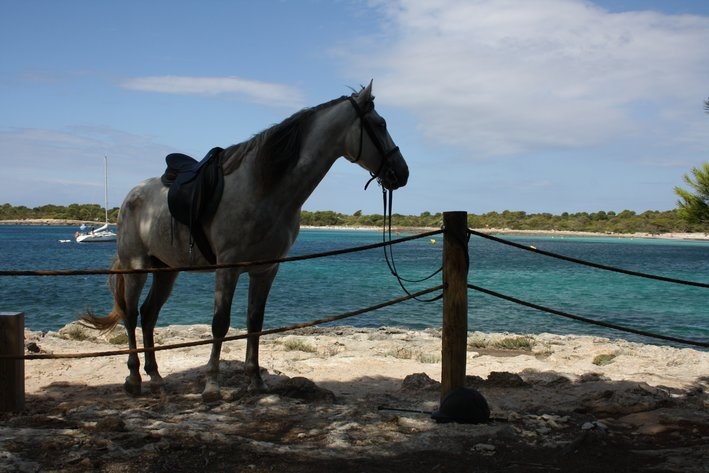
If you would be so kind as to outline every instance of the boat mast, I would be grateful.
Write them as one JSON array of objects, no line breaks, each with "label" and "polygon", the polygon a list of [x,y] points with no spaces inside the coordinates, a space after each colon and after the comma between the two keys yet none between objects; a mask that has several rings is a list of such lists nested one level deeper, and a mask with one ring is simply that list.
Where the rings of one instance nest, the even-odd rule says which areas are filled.
[{"label": "boat mast", "polygon": [[104,159],[105,160],[104,167],[105,183],[104,187],[105,214],[105,222],[107,226],[108,224],[108,211],[107,207],[108,195],[108,189],[107,168],[107,157],[105,154]]}]

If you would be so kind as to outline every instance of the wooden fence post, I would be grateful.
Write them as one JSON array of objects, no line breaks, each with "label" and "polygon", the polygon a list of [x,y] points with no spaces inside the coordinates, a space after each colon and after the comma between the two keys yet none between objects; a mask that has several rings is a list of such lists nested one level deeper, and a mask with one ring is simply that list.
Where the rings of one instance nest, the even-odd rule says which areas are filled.
[{"label": "wooden fence post", "polygon": [[[0,359],[0,412],[18,412],[23,410],[25,405],[24,364],[24,359]],[[22,356],[24,352],[24,313],[16,313],[0,312],[0,354]]]},{"label": "wooden fence post", "polygon": [[444,287],[443,294],[442,355],[441,400],[453,389],[464,386],[466,372],[468,303],[467,288],[468,262],[468,250],[467,213],[463,211],[443,212],[444,234],[443,257],[443,271],[442,275]]}]

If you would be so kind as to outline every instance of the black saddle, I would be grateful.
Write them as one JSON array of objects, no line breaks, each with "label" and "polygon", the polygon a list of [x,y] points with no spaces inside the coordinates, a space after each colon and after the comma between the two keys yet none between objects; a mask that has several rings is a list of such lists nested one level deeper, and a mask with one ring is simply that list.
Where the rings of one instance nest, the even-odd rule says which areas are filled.
[{"label": "black saddle", "polygon": [[193,158],[181,153],[173,153],[166,156],[167,169],[161,178],[163,184],[169,187],[168,196],[168,207],[175,220],[189,227],[192,240],[190,246],[190,250],[193,242],[197,244],[198,248],[211,264],[216,264],[216,257],[207,238],[203,228],[203,222],[213,215],[221,199],[223,191],[223,171],[220,158],[223,148],[215,147],[199,162]]}]

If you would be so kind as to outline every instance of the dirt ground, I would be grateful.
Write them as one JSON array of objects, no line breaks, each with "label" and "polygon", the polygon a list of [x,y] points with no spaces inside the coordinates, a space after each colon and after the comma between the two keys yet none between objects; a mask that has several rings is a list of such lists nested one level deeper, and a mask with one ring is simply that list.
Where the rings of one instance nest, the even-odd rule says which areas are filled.
[{"label": "dirt ground", "polygon": [[[506,334],[470,334],[467,384],[484,394],[492,413],[488,424],[437,424],[428,413],[438,407],[440,392],[440,336],[439,332],[340,327],[310,330],[262,339],[261,362],[269,391],[260,393],[249,392],[243,370],[244,343],[225,345],[221,372],[222,400],[205,404],[201,397],[208,346],[157,353],[167,385],[166,396],[151,394],[146,380],[141,397],[129,397],[121,387],[127,371],[124,357],[26,361],[26,407],[21,413],[0,413],[0,471],[35,472],[275,472],[375,472],[600,471],[709,472],[709,352],[652,346],[594,337],[534,336],[529,344],[505,350],[503,341],[520,338]],[[26,343],[33,352],[58,353],[91,352],[123,348],[91,335],[81,342],[75,328],[65,328],[62,333],[26,333]],[[208,326],[161,328],[157,337],[164,344],[209,337]]]}]

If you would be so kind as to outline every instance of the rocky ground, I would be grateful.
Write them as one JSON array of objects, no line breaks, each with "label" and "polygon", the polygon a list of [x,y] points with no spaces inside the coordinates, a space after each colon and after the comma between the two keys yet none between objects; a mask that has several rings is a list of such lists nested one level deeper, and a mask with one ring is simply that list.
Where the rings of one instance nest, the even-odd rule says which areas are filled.
[{"label": "rocky ground", "polygon": [[[438,424],[427,413],[438,407],[440,392],[440,332],[340,327],[301,331],[296,334],[263,337],[260,361],[270,390],[262,393],[249,392],[243,372],[244,342],[229,343],[223,350],[221,401],[202,403],[203,372],[210,349],[206,346],[158,352],[158,361],[167,383],[167,395],[153,395],[144,381],[144,394],[137,398],[126,395],[121,387],[127,371],[124,356],[26,361],[26,408],[20,413],[0,413],[0,471],[39,472],[220,472],[323,471],[352,472],[621,471],[709,472],[709,352],[654,346],[601,338],[549,335],[469,334],[467,384],[483,393],[492,411],[492,420],[484,425]],[[71,325],[57,333],[26,332],[26,344],[32,352],[50,353],[96,352],[123,348],[119,334],[100,337]],[[208,326],[159,328],[158,343],[165,344],[209,338]]]}]

